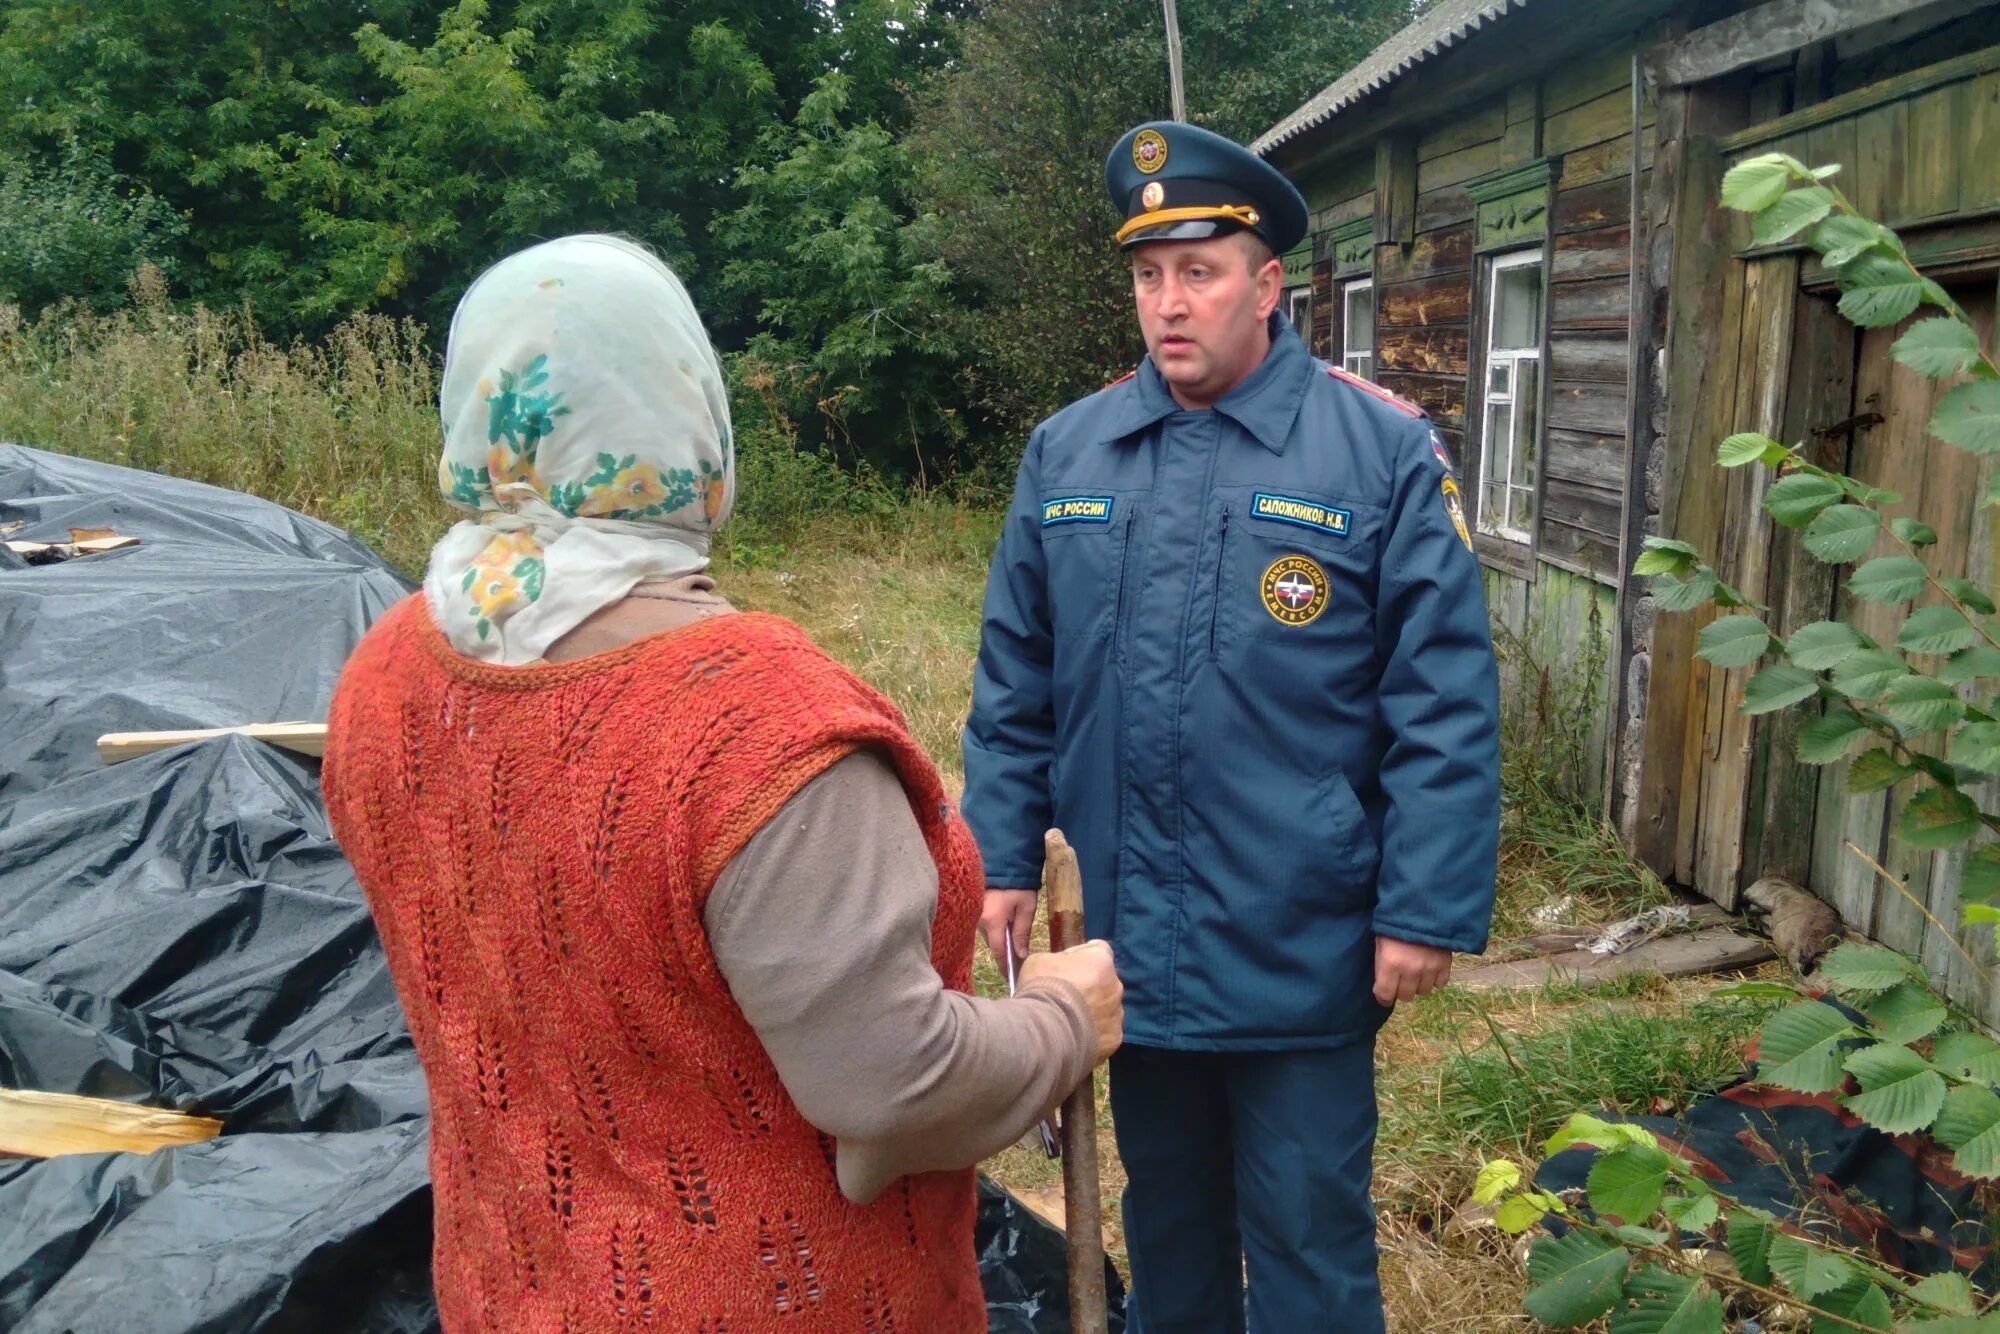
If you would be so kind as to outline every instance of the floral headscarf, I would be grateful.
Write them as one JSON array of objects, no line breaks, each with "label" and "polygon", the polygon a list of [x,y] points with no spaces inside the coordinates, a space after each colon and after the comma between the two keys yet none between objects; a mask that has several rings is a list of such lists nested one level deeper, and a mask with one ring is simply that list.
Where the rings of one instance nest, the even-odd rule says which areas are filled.
[{"label": "floral headscarf", "polygon": [[734,473],[729,411],[720,364],[683,285],[661,261],[635,244],[610,236],[576,234],[510,255],[480,276],[461,300],[452,322],[440,395],[444,442],[438,484],[449,502],[477,516],[457,523],[434,548],[424,590],[433,618],[453,645],[469,656],[503,665],[536,661],[553,642],[642,581],[676,578],[706,569],[710,536],[727,518],[734,497]]}]

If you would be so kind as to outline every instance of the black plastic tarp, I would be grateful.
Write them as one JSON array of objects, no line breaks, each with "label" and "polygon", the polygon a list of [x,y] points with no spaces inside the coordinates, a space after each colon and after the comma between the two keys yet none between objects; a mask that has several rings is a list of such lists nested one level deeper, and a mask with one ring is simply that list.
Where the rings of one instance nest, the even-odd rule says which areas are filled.
[{"label": "black plastic tarp", "polygon": [[[33,568],[0,549],[0,1086],[107,1097],[201,1112],[225,1122],[219,1139],[157,1152],[0,1161],[0,1328],[32,1334],[175,1334],[258,1330],[422,1331],[434,1329],[425,1085],[362,896],[327,827],[314,761],[231,736],[104,767],[94,745],[102,733],[321,719],[339,667],[373,618],[409,592],[409,584],[347,534],[250,496],[0,444],[0,531],[12,538],[62,543],[76,527],[140,537],[140,545]],[[982,1182],[978,1246],[995,1334],[1056,1334],[1065,1329],[1063,1238],[1000,1191]]]}]

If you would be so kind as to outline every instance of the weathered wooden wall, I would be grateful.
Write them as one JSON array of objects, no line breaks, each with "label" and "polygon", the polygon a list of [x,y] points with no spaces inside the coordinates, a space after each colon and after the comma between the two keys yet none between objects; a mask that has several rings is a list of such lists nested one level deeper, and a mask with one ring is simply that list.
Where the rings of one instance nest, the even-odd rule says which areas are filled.
[{"label": "weathered wooden wall", "polygon": [[1376,254],[1377,379],[1383,386],[1424,407],[1447,438],[1456,457],[1464,461],[1470,313],[1472,296],[1472,203],[1464,182],[1508,164],[1517,150],[1506,139],[1506,104],[1504,99],[1470,111],[1416,139],[1414,239],[1408,247],[1392,242],[1379,243]]},{"label": "weathered wooden wall", "polygon": [[1602,790],[1615,591],[1599,581],[1550,568],[1532,583],[1488,567],[1484,581],[1501,673],[1504,739],[1509,746],[1529,746],[1551,763],[1562,767],[1576,761],[1574,772],[1563,774],[1579,796]]},{"label": "weathered wooden wall", "polygon": [[1326,240],[1332,231],[1343,224],[1371,214],[1374,209],[1374,162],[1372,151],[1351,155],[1300,184],[1310,210],[1310,229],[1315,241],[1311,351],[1317,356],[1338,363],[1342,332],[1336,295],[1339,286]]},{"label": "weathered wooden wall", "polygon": [[[1838,183],[1863,211],[1896,224],[1919,263],[1946,284],[1992,339],[2000,232],[2000,49],[1986,49],[1822,101],[1747,129],[1688,142],[1672,275],[1668,457],[1662,529],[1702,548],[1726,579],[1769,608],[1768,620],[1780,634],[1831,615],[1888,642],[1903,613],[1835,596],[1835,572],[1811,559],[1761,511],[1762,471],[1722,472],[1713,462],[1716,441],[1737,430],[1760,430],[1805,446],[1809,457],[1904,495],[1893,512],[1921,516],[1941,537],[1923,556],[1935,573],[2000,577],[1989,512],[1979,504],[1992,463],[1927,440],[1925,427],[1941,387],[1896,366],[1887,350],[1900,330],[1859,331],[1839,317],[1828,278],[1799,246],[1756,247],[1742,219],[1712,205],[1720,174],[1731,162],[1776,148],[1813,164],[1841,163]],[[1923,959],[1953,998],[1996,1022],[2000,1003],[1958,953],[1958,887],[1963,855],[1913,851],[1893,834],[1911,793],[1847,794],[1845,763],[1817,770],[1794,760],[1798,732],[1811,715],[1794,711],[1751,721],[1737,713],[1750,669],[1720,672],[1695,659],[1696,636],[1715,611],[1655,618],[1634,843],[1658,871],[1729,907],[1754,877],[1775,872],[1801,880],[1830,901],[1852,926]],[[1754,108],[1763,89],[1751,82],[1747,105]]]},{"label": "weathered wooden wall", "polygon": [[[1537,552],[1542,561],[1616,585],[1618,574],[1628,455],[1628,396],[1633,144],[1632,50],[1616,50],[1548,78],[1542,89],[1542,152],[1562,163],[1555,187],[1549,276],[1547,417]],[[1653,113],[1643,105],[1639,148],[1643,183],[1653,152]]]}]

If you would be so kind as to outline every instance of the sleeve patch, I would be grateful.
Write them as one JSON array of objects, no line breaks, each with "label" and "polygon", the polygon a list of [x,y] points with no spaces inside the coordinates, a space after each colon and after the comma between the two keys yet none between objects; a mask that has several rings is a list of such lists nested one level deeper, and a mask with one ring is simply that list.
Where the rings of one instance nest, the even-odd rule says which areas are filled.
[{"label": "sleeve patch", "polygon": [[1466,522],[1460,490],[1454,475],[1448,474],[1441,479],[1440,487],[1443,504],[1457,534],[1468,551],[1473,551],[1473,543]]}]

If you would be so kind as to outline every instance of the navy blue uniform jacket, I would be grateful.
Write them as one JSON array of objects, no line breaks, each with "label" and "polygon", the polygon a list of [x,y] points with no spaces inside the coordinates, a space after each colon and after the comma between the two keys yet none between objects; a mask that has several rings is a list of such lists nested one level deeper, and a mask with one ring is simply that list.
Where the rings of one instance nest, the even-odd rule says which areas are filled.
[{"label": "navy blue uniform jacket", "polygon": [[1125,987],[1127,1042],[1186,1050],[1276,1050],[1332,1046],[1373,1031],[1388,1012],[1372,1000],[1374,935],[1474,952],[1485,948],[1495,879],[1499,810],[1497,677],[1478,565],[1454,523],[1456,484],[1443,443],[1418,409],[1336,377],[1274,316],[1269,357],[1209,411],[1180,410],[1153,364],[1052,416],[1031,435],[989,578],[972,708],[964,734],[965,814],[980,844],[989,887],[1038,885],[1045,829],[1060,826],[1079,853],[1089,935],[1112,941]]}]

